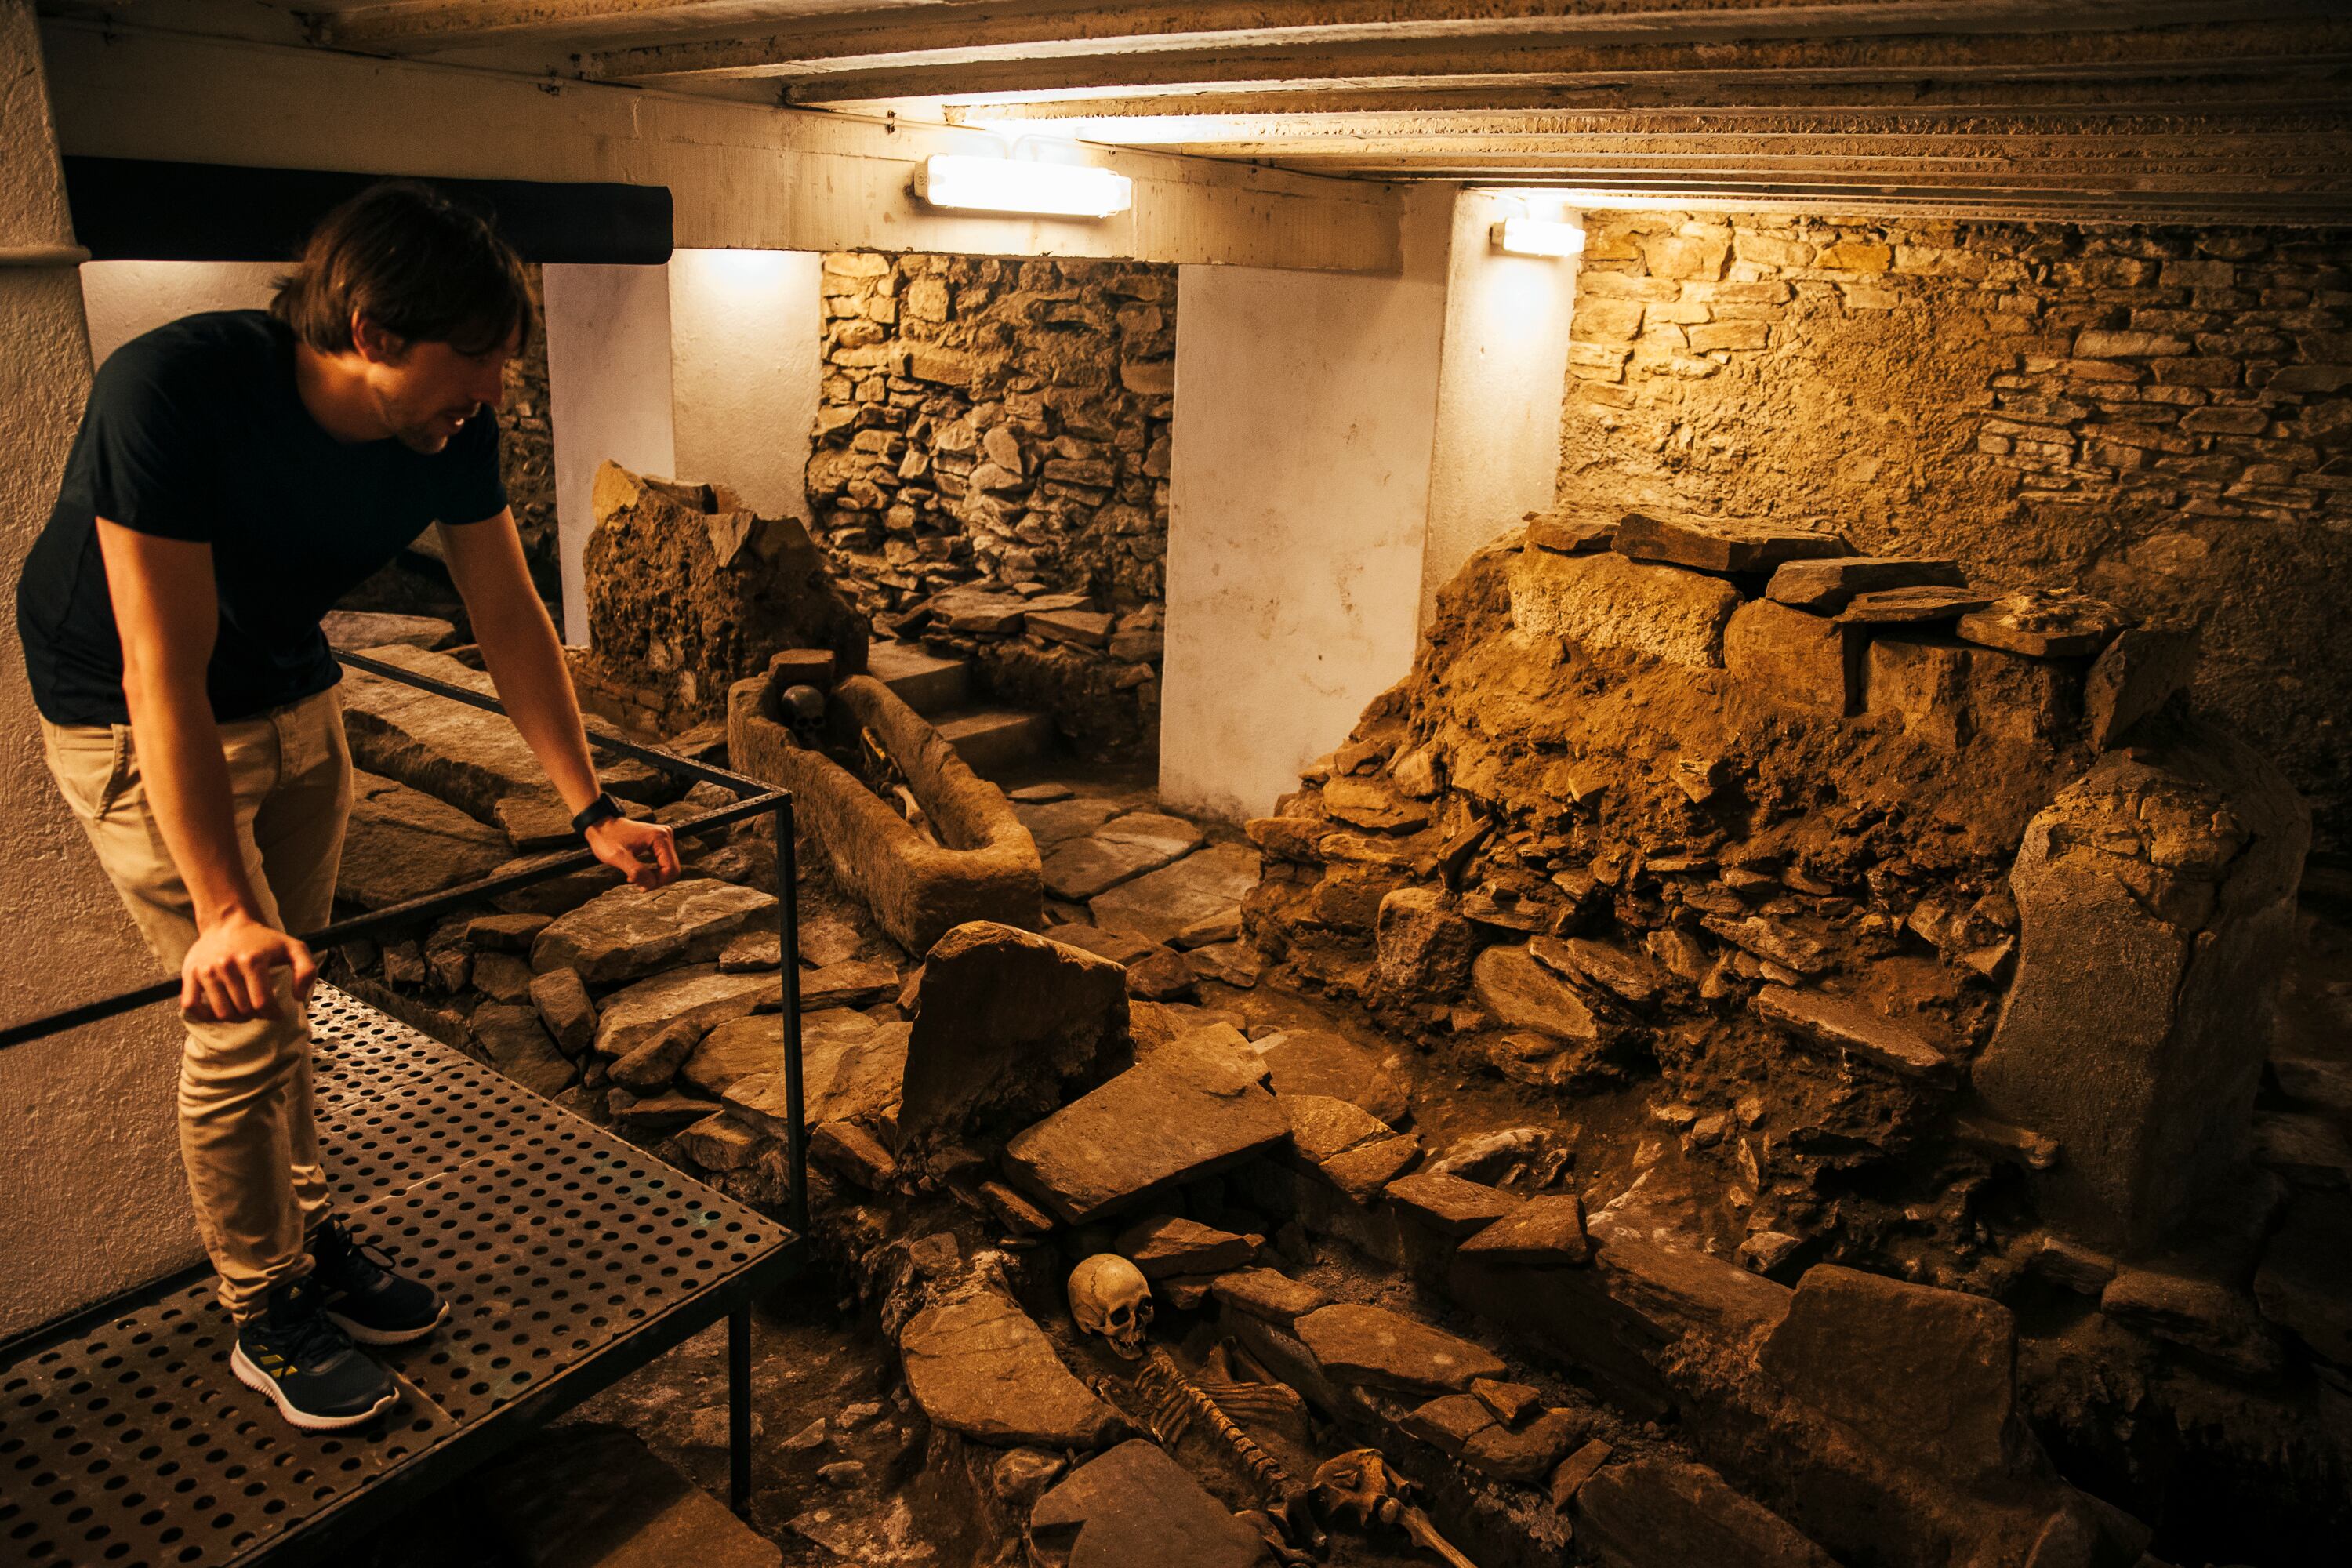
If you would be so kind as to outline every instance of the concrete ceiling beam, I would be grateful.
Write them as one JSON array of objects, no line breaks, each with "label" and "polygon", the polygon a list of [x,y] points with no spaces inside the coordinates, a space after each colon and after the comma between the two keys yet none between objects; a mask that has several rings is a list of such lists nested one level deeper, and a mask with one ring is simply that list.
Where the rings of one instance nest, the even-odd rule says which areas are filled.
[{"label": "concrete ceiling beam", "polygon": [[2031,31],[2252,19],[2280,15],[2296,0],[1224,0],[1117,5],[1101,0],[377,0],[339,5],[328,0],[310,13],[315,38],[340,47],[390,53],[427,52],[520,39],[614,47],[641,40],[653,47],[777,44],[811,58],[968,47],[1006,47],[1082,40],[1106,43],[1223,35],[1338,40],[1352,36],[1489,37],[1622,32],[1643,37],[1767,36],[1791,31]]},{"label": "concrete ceiling beam", "polygon": [[1088,41],[827,58],[797,51],[790,39],[670,46],[584,55],[580,68],[592,79],[719,77],[782,79],[796,100],[824,100],[1147,88],[1188,89],[1221,82],[1411,83],[1464,78],[1576,77],[1637,78],[1651,72],[1839,70],[1880,79],[1998,68],[2034,76],[2161,68],[2193,75],[2202,61],[2257,58],[2282,63],[2352,52],[2352,24],[2324,7],[2296,16],[2116,30],[1866,34],[1809,29],[1755,38],[1730,30],[1707,39],[1636,32],[1565,43],[1549,38],[1379,37],[1336,44],[1304,44],[1272,34],[1194,36],[1107,47]]}]

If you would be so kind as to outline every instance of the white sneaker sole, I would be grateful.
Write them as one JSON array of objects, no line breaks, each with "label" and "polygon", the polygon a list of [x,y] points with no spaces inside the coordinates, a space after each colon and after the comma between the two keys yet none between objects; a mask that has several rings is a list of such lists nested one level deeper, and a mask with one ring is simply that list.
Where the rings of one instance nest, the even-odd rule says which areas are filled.
[{"label": "white sneaker sole", "polygon": [[275,1380],[257,1366],[247,1355],[240,1342],[233,1347],[230,1362],[234,1375],[247,1387],[270,1396],[285,1420],[299,1429],[310,1432],[335,1431],[362,1425],[399,1403],[402,1396],[396,1384],[380,1401],[364,1412],[343,1415],[324,1415],[301,1410],[290,1404]]},{"label": "white sneaker sole", "polygon": [[375,1329],[329,1308],[325,1309],[325,1314],[357,1343],[380,1347],[407,1344],[425,1337],[441,1326],[448,1318],[448,1304],[444,1300],[432,1321],[417,1328],[402,1331],[386,1331]]}]

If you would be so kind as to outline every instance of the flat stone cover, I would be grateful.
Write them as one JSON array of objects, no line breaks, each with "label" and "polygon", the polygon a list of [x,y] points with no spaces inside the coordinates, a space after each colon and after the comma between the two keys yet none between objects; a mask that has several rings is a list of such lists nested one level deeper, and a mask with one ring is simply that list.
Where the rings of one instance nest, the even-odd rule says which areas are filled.
[{"label": "flat stone cover", "polygon": [[1577,1493],[1579,1541],[1591,1541],[1610,1563],[1706,1564],[1707,1568],[1837,1568],[1832,1558],[1777,1515],[1733,1489],[1707,1467],[1661,1458],[1647,1458],[1600,1469]]},{"label": "flat stone cover", "polygon": [[910,1321],[900,1336],[900,1351],[908,1389],[931,1421],[982,1442],[1004,1447],[1034,1445],[1055,1448],[1099,1447],[1126,1425],[1065,1367],[1044,1331],[1013,1302],[992,1292],[959,1303],[928,1309]]},{"label": "flat stone cover", "polygon": [[1162,1186],[1215,1172],[1288,1138],[1289,1123],[1271,1094],[1236,1071],[1224,1073],[1202,1066],[1200,1056],[1171,1045],[1014,1137],[1005,1151],[1005,1167],[1014,1184],[1041,1200],[1067,1224],[1086,1224]]},{"label": "flat stone cover", "polygon": [[655,1031],[687,1016],[709,1026],[764,1008],[781,1006],[778,981],[774,973],[722,973],[714,963],[689,965],[646,978],[606,997],[599,1008],[594,1049],[606,1058],[625,1055]]},{"label": "flat stone cover", "polygon": [[1040,1537],[1076,1527],[1076,1538],[1067,1559],[1068,1568],[1252,1568],[1267,1561],[1263,1540],[1211,1495],[1157,1445],[1139,1437],[1087,1463],[1041,1498],[1030,1518],[1031,1531]]}]

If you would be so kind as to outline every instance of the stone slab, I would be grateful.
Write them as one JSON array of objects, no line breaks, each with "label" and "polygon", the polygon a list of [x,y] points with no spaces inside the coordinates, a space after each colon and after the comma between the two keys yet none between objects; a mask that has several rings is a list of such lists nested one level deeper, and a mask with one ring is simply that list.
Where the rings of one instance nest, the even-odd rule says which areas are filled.
[{"label": "stone slab", "polygon": [[1204,838],[1199,828],[1182,818],[1140,812],[1109,820],[1089,836],[1066,840],[1046,855],[1042,867],[1046,892],[1068,901],[1081,902],[1136,877],[1175,862],[1199,847]]},{"label": "stone slab", "polygon": [[1849,1427],[1870,1447],[1962,1483],[2000,1479],[2023,1459],[2032,1448],[2014,1405],[2015,1323],[2007,1307],[1981,1297],[1900,1281],[1824,1262],[1809,1269],[1798,1284],[1786,1315],[1763,1342],[1759,1364],[1794,1396]]},{"label": "stone slab", "polygon": [[1244,1267],[1256,1255],[1263,1238],[1224,1231],[1176,1215],[1158,1215],[1128,1228],[1115,1239],[1111,1250],[1129,1258],[1148,1279],[1155,1280],[1177,1275],[1217,1275]]},{"label": "stone slab", "polygon": [[649,890],[624,883],[600,894],[546,926],[531,942],[531,966],[537,973],[570,967],[591,984],[616,984],[683,964],[715,961],[734,937],[751,925],[775,926],[779,905],[773,895],[706,878],[686,878]]},{"label": "stone slab", "polygon": [[1477,1003],[1507,1028],[1534,1030],[1563,1041],[1590,1044],[1602,1037],[1601,1026],[1584,999],[1570,985],[1537,962],[1525,945],[1489,947],[1479,953],[1472,967],[1472,985]]},{"label": "stone slab", "polygon": [[1971,643],[2036,658],[2061,658],[2095,655],[2131,623],[2131,617],[2115,605],[2095,598],[2051,591],[2030,591],[2004,595],[1986,608],[1962,616],[1956,629],[1960,637]]},{"label": "stone slab", "polygon": [[1859,710],[1865,641],[1855,629],[1832,619],[1767,600],[1753,600],[1743,605],[1732,615],[1725,632],[1723,661],[1727,672],[1779,700],[1799,703],[1841,716]]},{"label": "stone slab", "polygon": [[1491,1262],[1530,1266],[1577,1265],[1591,1256],[1580,1199],[1573,1194],[1548,1194],[1530,1197],[1515,1210],[1479,1229],[1461,1244],[1461,1250]]},{"label": "stone slab", "polygon": [[1424,1172],[1399,1178],[1388,1185],[1384,1194],[1388,1201],[1444,1236],[1459,1240],[1469,1237],[1517,1212],[1527,1200],[1517,1194],[1448,1174]]},{"label": "stone slab", "polygon": [[1277,1092],[1276,1099],[1291,1127],[1294,1160],[1314,1169],[1356,1203],[1368,1205],[1420,1155],[1419,1138],[1398,1131],[1351,1101],[1329,1096]]},{"label": "stone slab", "polygon": [[1163,1051],[1151,1061],[1131,1068],[1013,1138],[1004,1152],[1005,1169],[1015,1184],[1042,1201],[1068,1224],[1085,1224],[1186,1181],[1223,1169],[1288,1138],[1289,1124],[1272,1095],[1254,1083],[1201,1069],[1183,1052]]},{"label": "stone slab", "polygon": [[385,612],[335,610],[322,617],[320,627],[331,647],[342,649],[362,650],[392,646],[403,646],[425,650],[438,649],[456,638],[455,623],[437,617]]},{"label": "stone slab", "polygon": [[1466,1391],[1474,1378],[1503,1378],[1507,1371],[1501,1360],[1481,1346],[1382,1308],[1339,1302],[1299,1318],[1295,1331],[1327,1376],[1340,1384],[1364,1385],[1407,1393],[1433,1394]]},{"label": "stone slab", "polygon": [[1614,1568],[1838,1568],[1833,1559],[1778,1515],[1734,1489],[1708,1467],[1658,1456],[1600,1468],[1576,1493],[1579,1542]]},{"label": "stone slab", "polygon": [[1289,1331],[1298,1319],[1329,1305],[1329,1298],[1317,1287],[1291,1279],[1272,1268],[1255,1268],[1234,1270],[1215,1277],[1210,1288],[1213,1298],[1236,1310]]},{"label": "stone slab", "polygon": [[1092,797],[1069,798],[1066,791],[1060,798],[1034,805],[1019,803],[1016,794],[1014,807],[1016,816],[1028,830],[1041,853],[1048,852],[1066,842],[1087,837],[1121,813],[1121,807],[1113,801]]},{"label": "stone slab", "polygon": [[1527,542],[1529,547],[1573,555],[1608,550],[1612,543],[1618,525],[1613,519],[1599,517],[1572,517],[1530,514],[1527,520]]},{"label": "stone slab", "polygon": [[505,836],[445,802],[391,779],[355,769],[353,803],[346,829],[336,891],[337,899],[370,910],[423,897],[491,874],[507,861],[512,849]]},{"label": "stone slab", "polygon": [[1655,1005],[1664,986],[1664,973],[1647,957],[1589,939],[1538,936],[1529,939],[1528,954],[1552,972],[1572,980],[1580,980],[1607,992],[1625,1004],[1639,1009]]},{"label": "stone slab", "polygon": [[552,1099],[578,1079],[577,1067],[555,1046],[532,1006],[502,1002],[487,1002],[477,1007],[468,1023],[474,1038],[494,1068],[538,1094]]},{"label": "stone slab", "polygon": [[[862,1037],[846,1028],[803,1040],[803,1097],[806,1125],[812,1128],[835,1121],[855,1121],[892,1133],[898,1121],[908,1049],[908,1025],[879,1025]],[[780,1067],[733,1079],[723,1094],[726,1105],[748,1122],[780,1139],[789,1135],[783,1074]],[[779,1065],[782,1058],[781,1017],[763,1016],[722,1024],[715,1031],[752,1033]],[[728,1048],[741,1051],[743,1041],[730,1040]]]},{"label": "stone slab", "polygon": [[2121,632],[2095,661],[2085,678],[2084,702],[2090,744],[2099,751],[2113,746],[2141,720],[2157,711],[2178,692],[2187,689],[2193,679],[2199,658],[2199,634],[2192,628],[2136,628]]},{"label": "stone slab", "polygon": [[1063,1364],[1044,1331],[1015,1303],[992,1291],[959,1303],[925,1309],[907,1323],[898,1341],[903,1370],[910,1394],[932,1423],[995,1447],[1097,1447],[1126,1428],[1124,1419],[1086,1388]]},{"label": "stone slab", "polygon": [[1742,574],[1768,572],[1791,560],[1850,555],[1852,548],[1835,533],[1754,521],[1633,511],[1621,519],[1614,539],[1614,551],[1636,561],[1657,562],[1708,573]]},{"label": "stone slab", "polygon": [[1772,602],[1829,616],[1843,609],[1856,594],[1896,588],[1919,586],[1966,587],[1966,576],[1957,563],[1943,559],[1911,557],[1851,556],[1793,561],[1778,567],[1767,586],[1766,597]]},{"label": "stone slab", "polygon": [[1765,985],[1756,994],[1751,1005],[1759,1016],[1816,1046],[1843,1050],[1906,1077],[1940,1077],[1951,1071],[1950,1058],[1923,1037],[1884,1016],[1848,1001],[1788,986]]},{"label": "stone slab", "polygon": [[1239,903],[1258,883],[1261,861],[1256,851],[1246,845],[1215,844],[1192,853],[1174,864],[1146,874],[1094,898],[1088,904],[1096,923],[1108,929],[1129,931],[1164,945],[1192,923]]},{"label": "stone slab", "polygon": [[616,1058],[625,1054],[646,1037],[677,1020],[689,1017],[707,1026],[781,1005],[773,975],[721,973],[714,963],[683,967],[644,979],[605,997],[599,1006],[593,1048],[601,1057]]},{"label": "stone slab", "polygon": [[1833,619],[1840,625],[1869,626],[1950,623],[1992,605],[1995,595],[1933,585],[1877,590],[1855,595]]},{"label": "stone slab", "polygon": [[1264,1540],[1207,1491],[1156,1444],[1140,1438],[1127,1442],[1083,1466],[1040,1498],[1029,1518],[1029,1534],[1041,1544],[1068,1542],[1066,1568],[1255,1568],[1268,1561]]},{"label": "stone slab", "polygon": [[1348,1100],[1383,1123],[1394,1124],[1403,1119],[1409,1109],[1404,1081],[1386,1068],[1381,1054],[1329,1030],[1288,1030],[1257,1045],[1273,1089],[1278,1095],[1322,1095]]}]

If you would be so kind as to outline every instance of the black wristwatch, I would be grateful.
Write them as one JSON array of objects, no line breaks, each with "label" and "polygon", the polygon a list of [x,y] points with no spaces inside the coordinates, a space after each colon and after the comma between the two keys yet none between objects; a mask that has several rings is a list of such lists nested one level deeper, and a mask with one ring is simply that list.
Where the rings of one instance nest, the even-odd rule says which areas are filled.
[{"label": "black wristwatch", "polygon": [[600,823],[625,816],[621,804],[608,792],[601,792],[591,804],[572,818],[571,825],[573,831],[582,833]]}]

